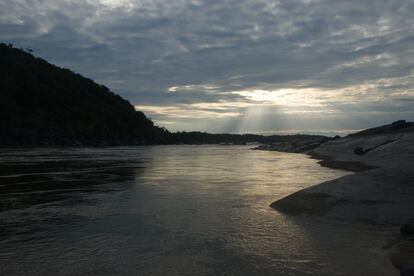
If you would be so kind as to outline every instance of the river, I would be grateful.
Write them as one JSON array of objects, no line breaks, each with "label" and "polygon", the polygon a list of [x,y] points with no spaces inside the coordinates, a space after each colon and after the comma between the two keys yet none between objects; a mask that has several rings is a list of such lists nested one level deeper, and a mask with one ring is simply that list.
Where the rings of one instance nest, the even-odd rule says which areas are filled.
[{"label": "river", "polygon": [[287,216],[268,207],[271,202],[300,189],[342,176],[349,172],[320,167],[316,161],[304,155],[250,150],[248,146],[216,146],[155,146],[102,148],[12,149],[0,149],[0,275],[306,275],[386,275],[390,273],[389,264],[385,262],[382,248],[390,238],[390,229],[373,225],[350,223],[313,217]]}]

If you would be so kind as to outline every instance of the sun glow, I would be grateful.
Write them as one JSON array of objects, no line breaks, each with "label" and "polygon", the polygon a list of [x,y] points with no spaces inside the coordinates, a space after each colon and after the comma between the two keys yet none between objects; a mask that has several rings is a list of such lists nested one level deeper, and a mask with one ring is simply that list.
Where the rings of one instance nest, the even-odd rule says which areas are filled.
[{"label": "sun glow", "polygon": [[217,118],[232,117],[238,116],[241,114],[239,112],[231,110],[232,105],[224,105],[209,103],[198,103],[200,104],[195,104],[172,106],[150,106],[152,105],[135,106],[135,109],[147,113],[151,116],[164,117],[172,117],[178,119],[193,119],[194,117],[199,118],[208,118],[213,117]]},{"label": "sun glow", "polygon": [[322,94],[327,93],[313,88],[303,88],[299,89],[287,88],[286,89],[272,90],[263,90],[259,89],[255,90],[236,91],[232,93],[240,95],[247,99],[255,102],[259,102],[263,104],[273,104],[287,106],[318,106],[322,105],[320,98],[317,96]]},{"label": "sun glow", "polygon": [[107,7],[112,8],[133,8],[134,6],[134,1],[128,0],[98,0],[99,3]]},{"label": "sun glow", "polygon": [[[182,96],[180,97],[202,94],[199,102],[188,103],[182,102],[176,102],[169,105],[146,105],[136,106],[136,110],[142,110],[158,123],[176,130],[194,129],[201,130],[230,131],[239,133],[258,132],[271,128],[273,132],[291,129],[316,129],[323,123],[326,134],[329,129],[350,129],[351,114],[343,111],[351,106],[359,106],[363,102],[372,106],[381,105],[381,100],[385,94],[381,90],[392,86],[394,91],[387,95],[396,99],[413,96],[413,89],[406,89],[411,85],[413,74],[409,77],[387,78],[366,81],[359,84],[339,88],[315,87],[291,87],[279,88],[266,85],[236,90],[230,90],[226,87],[213,83],[174,85],[169,86],[165,92]],[[401,88],[393,87],[395,81],[400,84]],[[364,112],[378,113],[378,109]],[[359,113],[359,109],[355,109],[353,114]]]}]

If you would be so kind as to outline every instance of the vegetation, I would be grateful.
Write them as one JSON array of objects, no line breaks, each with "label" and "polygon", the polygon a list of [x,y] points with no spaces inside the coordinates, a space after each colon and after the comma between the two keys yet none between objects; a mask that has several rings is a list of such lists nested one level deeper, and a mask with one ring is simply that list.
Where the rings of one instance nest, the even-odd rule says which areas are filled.
[{"label": "vegetation", "polygon": [[213,134],[202,132],[178,132],[176,133],[170,133],[168,139],[171,143],[178,144],[244,144],[253,142],[257,142],[265,144],[269,144],[282,142],[309,141],[319,141],[327,139],[329,140],[329,138],[323,136],[315,135],[303,135],[299,134],[293,135],[273,135],[267,136],[251,134],[245,134],[241,135],[237,134]]},{"label": "vegetation", "polygon": [[31,53],[11,47],[13,45],[0,44],[0,144],[7,145],[107,145],[164,143],[166,130],[155,126],[142,112],[136,111],[130,103],[119,96],[111,92],[108,88],[69,70],[60,68],[49,63],[42,59],[34,57]]}]

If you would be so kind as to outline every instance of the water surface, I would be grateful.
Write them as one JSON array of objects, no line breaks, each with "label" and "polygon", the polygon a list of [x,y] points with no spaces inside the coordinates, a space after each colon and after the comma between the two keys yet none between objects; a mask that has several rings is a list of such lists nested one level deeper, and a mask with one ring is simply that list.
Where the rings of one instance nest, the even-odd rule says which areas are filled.
[{"label": "water surface", "polygon": [[313,160],[304,155],[250,150],[245,146],[155,146],[94,149],[2,149],[0,155],[0,275],[256,275],[388,275],[393,273],[388,262],[384,260],[382,247],[390,238],[390,230],[376,226],[302,217],[287,216],[268,207],[274,200],[306,187],[347,174],[346,172],[322,168]]}]

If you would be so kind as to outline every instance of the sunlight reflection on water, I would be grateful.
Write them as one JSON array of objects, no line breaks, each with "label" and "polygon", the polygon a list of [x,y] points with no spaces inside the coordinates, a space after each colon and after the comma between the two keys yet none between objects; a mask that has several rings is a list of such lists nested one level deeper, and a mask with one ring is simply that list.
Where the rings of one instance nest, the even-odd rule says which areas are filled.
[{"label": "sunlight reflection on water", "polygon": [[107,274],[172,275],[220,274],[233,275],[362,275],[380,275],[389,273],[378,256],[379,249],[389,237],[389,230],[367,225],[353,225],[314,218],[290,217],[272,210],[268,206],[272,201],[306,187],[347,174],[346,172],[321,168],[315,161],[303,155],[249,150],[247,146],[155,146],[151,147],[130,147],[99,149],[40,149],[2,150],[0,160],[0,222],[0,274],[61,275]]}]

